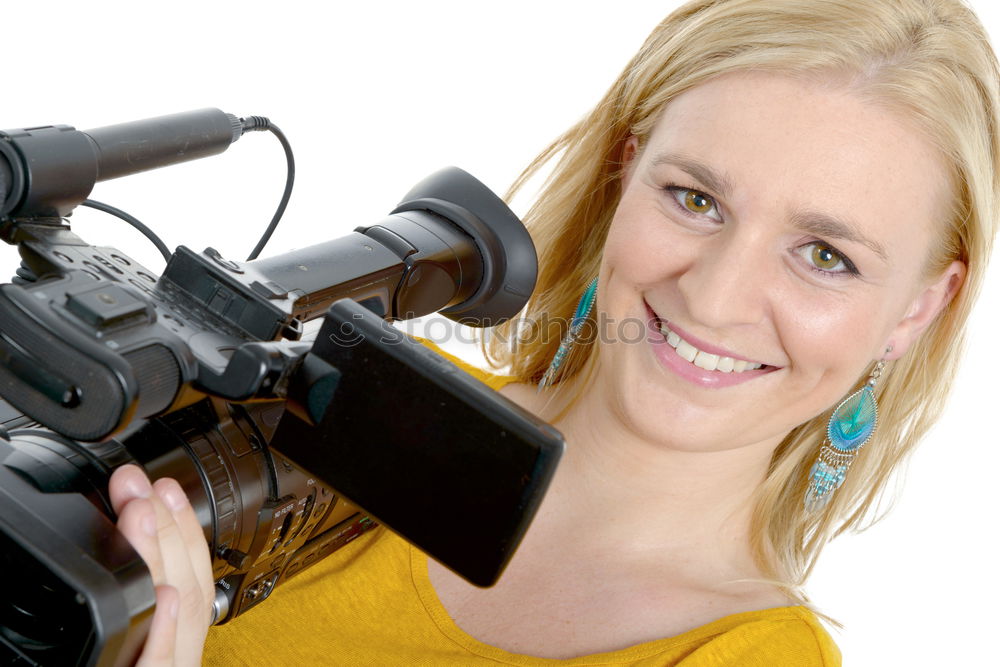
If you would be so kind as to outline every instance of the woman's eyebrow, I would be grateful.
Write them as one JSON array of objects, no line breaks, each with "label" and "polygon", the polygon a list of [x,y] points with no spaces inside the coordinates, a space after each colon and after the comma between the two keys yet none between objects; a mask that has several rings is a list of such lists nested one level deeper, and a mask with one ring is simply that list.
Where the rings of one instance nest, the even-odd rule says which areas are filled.
[{"label": "woman's eyebrow", "polygon": [[[796,228],[822,238],[839,239],[864,245],[877,255],[885,262],[889,262],[887,254],[883,246],[877,242],[866,237],[860,232],[858,225],[832,215],[821,212],[804,210],[795,212],[792,217],[792,223]],[[693,177],[708,189],[724,197],[730,197],[733,189],[732,182],[728,175],[713,168],[687,155],[665,152],[655,156],[652,161],[653,167],[667,164],[676,166]]]},{"label": "woman's eyebrow", "polygon": [[673,153],[659,153],[652,161],[653,167],[665,164],[670,164],[678,167],[692,176],[709,189],[725,197],[729,197],[732,191],[732,182],[727,175],[719,172],[689,156]]},{"label": "woman's eyebrow", "polygon": [[857,225],[821,212],[809,211],[796,211],[792,217],[792,222],[795,227],[823,239],[831,238],[844,240],[864,245],[881,258],[883,262],[890,263],[887,254],[883,246],[877,242],[866,237],[860,233]]}]

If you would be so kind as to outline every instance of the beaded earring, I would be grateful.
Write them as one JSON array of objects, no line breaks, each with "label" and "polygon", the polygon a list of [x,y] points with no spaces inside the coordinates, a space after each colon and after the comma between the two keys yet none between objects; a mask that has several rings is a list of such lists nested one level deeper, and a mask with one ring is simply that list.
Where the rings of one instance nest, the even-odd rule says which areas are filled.
[{"label": "beaded earring", "polygon": [[[807,491],[804,501],[806,510],[813,512],[823,509],[837,489],[843,484],[848,469],[862,446],[870,440],[877,423],[877,406],[874,389],[882,374],[885,364],[884,360],[879,360],[863,387],[840,403],[830,417],[827,432],[827,442],[822,445],[817,459],[810,471]],[[887,354],[893,350],[891,345],[886,350]]]},{"label": "beaded earring", "polygon": [[551,384],[565,358],[576,342],[580,335],[583,326],[594,304],[598,280],[596,276],[590,283],[581,297],[568,330],[561,342],[553,359],[538,384],[537,390],[540,391]]}]

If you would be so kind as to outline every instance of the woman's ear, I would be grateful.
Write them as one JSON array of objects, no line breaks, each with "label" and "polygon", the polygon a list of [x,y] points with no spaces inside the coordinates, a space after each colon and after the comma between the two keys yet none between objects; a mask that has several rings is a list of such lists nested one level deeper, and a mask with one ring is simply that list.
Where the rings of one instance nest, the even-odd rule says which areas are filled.
[{"label": "woman's ear", "polygon": [[966,264],[957,260],[949,265],[937,280],[925,287],[913,301],[905,316],[896,326],[887,342],[886,348],[891,346],[892,351],[884,356],[885,360],[894,360],[902,357],[923,332],[955,296],[963,283],[967,272]]},{"label": "woman's ear", "polygon": [[627,188],[634,172],[639,150],[639,139],[634,135],[629,135],[623,146],[621,158],[622,168],[622,192]]}]

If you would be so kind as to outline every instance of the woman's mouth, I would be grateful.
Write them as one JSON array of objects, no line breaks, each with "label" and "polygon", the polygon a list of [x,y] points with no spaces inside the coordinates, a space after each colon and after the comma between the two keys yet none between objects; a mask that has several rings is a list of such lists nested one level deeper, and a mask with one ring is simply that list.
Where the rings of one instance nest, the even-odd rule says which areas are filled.
[{"label": "woman's mouth", "polygon": [[649,338],[655,355],[663,366],[682,378],[702,387],[720,388],[742,383],[769,373],[779,368],[728,353],[724,350],[697,340],[661,318],[646,304],[650,334]]},{"label": "woman's mouth", "polygon": [[762,368],[764,364],[711,353],[694,346],[671,329],[667,323],[661,321],[659,328],[669,346],[674,348],[679,356],[698,367],[706,370],[713,371],[742,373],[748,370],[756,370]]}]

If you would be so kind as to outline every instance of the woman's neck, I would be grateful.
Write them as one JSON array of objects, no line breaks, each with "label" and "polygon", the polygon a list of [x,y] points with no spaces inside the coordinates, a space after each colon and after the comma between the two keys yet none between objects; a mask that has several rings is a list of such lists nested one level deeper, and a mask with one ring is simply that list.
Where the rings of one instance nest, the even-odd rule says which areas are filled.
[{"label": "woman's neck", "polygon": [[[760,576],[751,554],[749,539],[753,495],[765,474],[777,441],[712,452],[693,452],[640,436],[614,412],[612,397],[605,396],[599,383],[590,383],[556,425],[566,438],[566,451],[535,523],[539,527],[528,535],[591,551],[612,550],[619,558],[649,559],[672,565],[679,576],[718,581]],[[538,394],[528,385],[514,385],[501,391],[527,409],[543,417],[557,407],[545,393]]]}]

